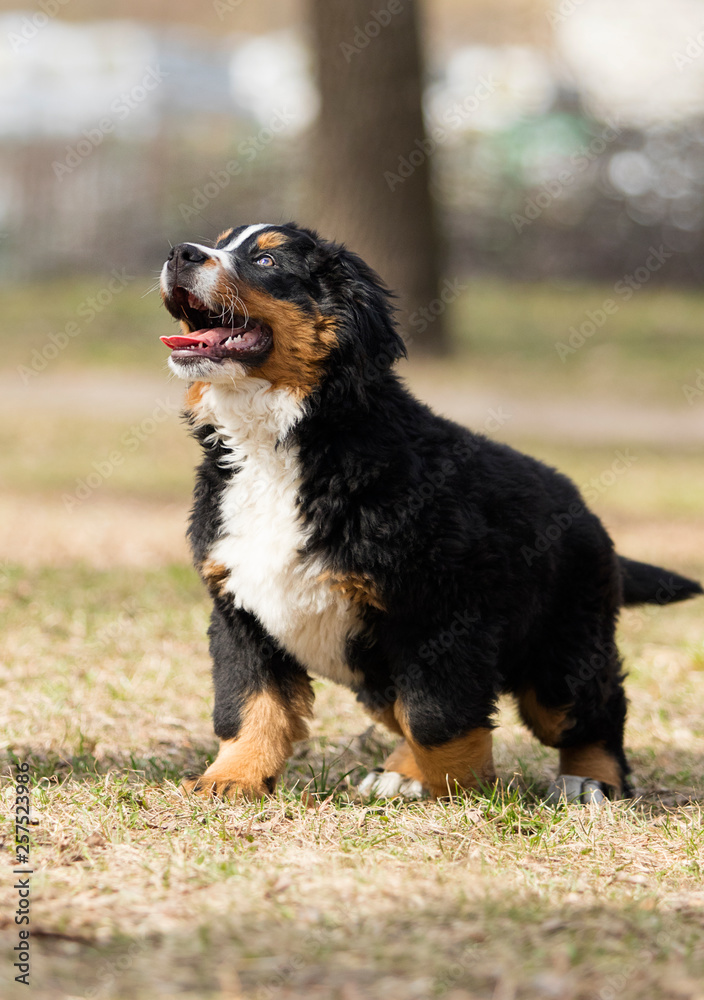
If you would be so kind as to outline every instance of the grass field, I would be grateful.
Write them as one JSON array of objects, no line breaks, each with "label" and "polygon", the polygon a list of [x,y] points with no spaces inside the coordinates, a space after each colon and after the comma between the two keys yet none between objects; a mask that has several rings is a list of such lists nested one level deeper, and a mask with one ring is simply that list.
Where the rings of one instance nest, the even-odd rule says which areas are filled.
[{"label": "grass field", "polygon": [[[502,704],[494,746],[502,784],[494,794],[440,803],[360,803],[354,785],[394,745],[342,689],[316,681],[316,715],[309,742],[298,746],[276,797],[256,803],[205,804],[180,797],[178,778],[212,759],[211,698],[205,635],[209,606],[190,564],[182,536],[196,452],[175,415],[180,389],[166,380],[158,335],[169,328],[144,280],[134,279],[50,359],[45,345],[106,284],[98,281],[1,293],[4,319],[0,444],[0,549],[2,828],[7,873],[0,888],[0,994],[11,999],[27,994],[11,981],[17,896],[12,877],[14,767],[28,761],[33,779],[31,995],[40,999],[101,997],[118,1000],[276,998],[507,1000],[544,997],[560,1000],[701,1000],[704,996],[704,602],[624,613],[620,629],[631,707],[626,741],[640,798],[602,808],[548,807],[541,800],[556,759],[520,726],[511,703]],[[684,397],[703,365],[704,296],[642,292],[563,363],[553,345],[610,293],[607,289],[509,288],[477,281],[451,311],[459,352],[452,364],[416,362],[405,370],[416,390],[441,408],[554,463],[597,493],[595,504],[623,552],[704,576],[704,396]],[[609,475],[616,451],[632,456],[625,473]]]}]

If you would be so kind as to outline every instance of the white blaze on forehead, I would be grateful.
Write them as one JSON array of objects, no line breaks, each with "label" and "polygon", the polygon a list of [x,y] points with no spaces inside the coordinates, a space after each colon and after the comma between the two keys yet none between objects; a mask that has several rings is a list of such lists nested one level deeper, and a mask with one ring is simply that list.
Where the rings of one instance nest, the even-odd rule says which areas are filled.
[{"label": "white blaze on forehead", "polygon": [[227,243],[223,249],[229,251],[236,249],[252,235],[256,232],[264,229],[275,228],[273,224],[263,223],[251,225],[248,227],[238,235],[234,237]]},{"label": "white blaze on forehead", "polygon": [[233,263],[229,253],[236,249],[246,241],[251,235],[263,229],[275,228],[273,224],[263,223],[259,223],[248,227],[238,235],[234,237],[222,248],[208,247],[194,242],[188,241],[186,245],[191,246],[199,250],[205,254],[220,261],[223,265],[232,267]]}]

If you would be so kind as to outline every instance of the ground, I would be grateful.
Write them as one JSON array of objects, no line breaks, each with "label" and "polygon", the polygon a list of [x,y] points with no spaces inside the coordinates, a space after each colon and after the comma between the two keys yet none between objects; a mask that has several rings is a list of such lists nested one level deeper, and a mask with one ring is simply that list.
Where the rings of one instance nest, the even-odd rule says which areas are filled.
[{"label": "ground", "polygon": [[[23,760],[33,776],[31,995],[44,998],[279,998],[505,1000],[546,997],[568,1000],[704,997],[704,824],[704,602],[625,612],[620,631],[630,703],[627,743],[639,798],[601,808],[550,808],[541,801],[556,759],[522,728],[510,703],[502,703],[495,743],[501,785],[494,794],[440,803],[370,803],[356,801],[354,783],[394,745],[342,689],[319,682],[311,741],[299,745],[276,797],[254,803],[202,803],[179,795],[179,777],[212,759],[211,700],[205,633],[209,604],[188,561],[183,535],[195,451],[177,417],[181,386],[167,380],[157,337],[170,327],[138,279],[55,353],[46,346],[100,283],[2,292],[4,368],[0,372],[0,478],[11,486],[0,499],[2,842],[7,873],[0,888],[1,996],[24,996],[12,970],[17,894],[12,878],[14,773]],[[556,347],[608,295],[608,289],[510,288],[479,280],[451,307],[459,352],[452,364],[415,361],[404,370],[416,391],[443,411],[554,463],[589,491],[622,552],[704,577],[704,358],[700,349],[704,297],[643,291],[563,361]]]}]

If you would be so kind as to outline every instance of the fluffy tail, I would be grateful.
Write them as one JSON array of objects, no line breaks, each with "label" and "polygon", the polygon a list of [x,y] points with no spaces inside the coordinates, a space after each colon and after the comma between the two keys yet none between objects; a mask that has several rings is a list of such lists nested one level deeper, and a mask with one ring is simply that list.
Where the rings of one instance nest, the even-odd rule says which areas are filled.
[{"label": "fluffy tail", "polygon": [[696,581],[659,567],[618,556],[622,575],[623,591],[623,605],[627,606],[645,603],[663,605],[681,601],[703,593],[702,586]]}]

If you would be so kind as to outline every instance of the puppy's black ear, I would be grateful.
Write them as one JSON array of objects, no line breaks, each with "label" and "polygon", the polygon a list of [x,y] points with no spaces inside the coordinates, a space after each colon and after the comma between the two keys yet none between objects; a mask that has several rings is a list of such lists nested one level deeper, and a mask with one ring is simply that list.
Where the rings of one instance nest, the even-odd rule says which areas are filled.
[{"label": "puppy's black ear", "polygon": [[397,329],[393,315],[392,294],[377,273],[356,254],[341,246],[335,246],[330,255],[327,287],[339,321],[338,333],[341,347],[350,363],[359,369],[382,372],[407,353],[404,342]]}]

